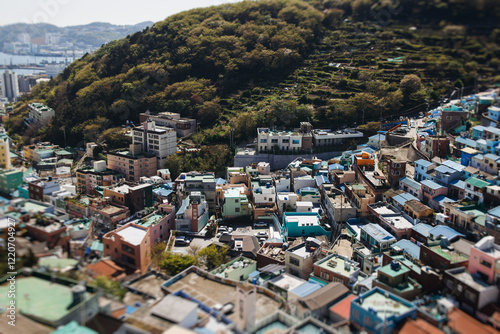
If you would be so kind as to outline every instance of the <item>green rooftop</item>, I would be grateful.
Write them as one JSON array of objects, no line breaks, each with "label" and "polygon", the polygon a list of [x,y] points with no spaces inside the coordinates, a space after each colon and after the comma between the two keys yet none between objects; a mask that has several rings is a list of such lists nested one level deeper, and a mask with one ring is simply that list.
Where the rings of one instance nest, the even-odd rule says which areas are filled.
[{"label": "green rooftop", "polygon": [[421,274],[421,270],[420,266],[417,265],[408,259],[403,255],[394,255],[396,256],[392,256],[393,260],[396,260],[400,262],[405,266],[409,268],[415,272],[419,275]]},{"label": "green rooftop", "polygon": [[72,259],[63,259],[52,257],[44,257],[46,258],[41,258],[38,263],[39,266],[42,266],[57,269],[63,269],[72,266],[76,266],[78,262],[78,260]]},{"label": "green rooftop", "polygon": [[52,153],[55,151],[52,149],[40,149],[37,151],[39,154],[46,153]]},{"label": "green rooftop", "polygon": [[[16,291],[17,293],[16,308],[26,315],[38,318],[51,322],[55,322],[65,316],[72,310],[67,308],[73,303],[73,296],[71,287],[56,283],[36,277],[33,276],[29,277],[17,277],[16,282]],[[9,283],[7,282],[0,286],[0,304],[6,306],[9,304],[10,300],[8,297]],[[91,298],[91,294],[87,292],[84,298],[87,300]]]},{"label": "green rooftop", "polygon": [[91,245],[91,250],[94,251],[102,252],[104,251],[104,247],[103,243],[98,240],[94,240]]},{"label": "green rooftop", "polygon": [[146,217],[140,220],[137,224],[144,227],[148,227],[156,224],[163,216],[159,214],[153,214],[151,215]]},{"label": "green rooftop", "polygon": [[490,185],[491,184],[487,182],[476,178],[474,177],[470,177],[469,179],[465,180],[465,183],[469,184],[478,188],[482,188],[486,187]]},{"label": "green rooftop", "polygon": [[443,250],[440,245],[430,247],[430,249],[448,260],[452,263],[462,262],[468,260],[468,257],[466,257],[458,253],[453,251]]},{"label": "green rooftop", "polygon": [[64,149],[59,149],[61,150],[58,150],[54,153],[57,155],[70,155],[74,153]]},{"label": "green rooftop", "polygon": [[75,321],[72,321],[66,325],[59,328],[51,334],[98,334],[98,333],[91,329],[87,327],[81,326]]},{"label": "green rooftop", "polygon": [[73,231],[86,230],[88,230],[90,227],[92,221],[89,219],[84,219],[77,221],[73,222],[70,226]]},{"label": "green rooftop", "polygon": [[26,201],[24,204],[24,209],[27,211],[37,212],[40,211],[44,211],[47,209],[48,205],[43,205],[32,202]]},{"label": "green rooftop", "polygon": [[380,272],[390,277],[396,277],[410,272],[410,269],[405,266],[401,264],[400,265],[398,270],[394,270],[391,266],[391,264],[387,264],[389,265],[384,266],[379,269]]}]

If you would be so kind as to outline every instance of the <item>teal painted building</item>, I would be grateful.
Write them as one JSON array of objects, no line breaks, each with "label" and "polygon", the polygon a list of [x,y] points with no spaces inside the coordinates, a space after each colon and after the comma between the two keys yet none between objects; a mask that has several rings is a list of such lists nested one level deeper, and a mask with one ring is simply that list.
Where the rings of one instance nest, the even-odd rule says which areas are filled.
[{"label": "teal painted building", "polygon": [[331,234],[331,227],[327,224],[322,224],[320,214],[313,212],[285,212],[283,219],[283,231],[285,236],[292,237],[306,237],[324,235],[330,238]]},{"label": "teal painted building", "polygon": [[20,169],[16,170],[0,170],[0,193],[7,194],[7,195],[15,191],[23,182],[23,174]]},{"label": "teal painted building", "polygon": [[350,323],[360,330],[365,330],[371,333],[392,333],[396,330],[397,326],[401,324],[408,318],[416,319],[417,308],[413,304],[406,300],[390,293],[376,286],[375,288],[351,301],[350,318]]},{"label": "teal painted building", "polygon": [[25,184],[23,185],[18,186],[17,191],[18,189],[18,197],[25,198],[25,199],[29,199],[29,194],[28,185]]},{"label": "teal painted building", "polygon": [[230,218],[234,218],[244,216],[252,216],[252,206],[248,199],[246,195],[241,193],[239,188],[231,188],[224,191],[224,201],[222,211],[222,217],[226,219]]}]

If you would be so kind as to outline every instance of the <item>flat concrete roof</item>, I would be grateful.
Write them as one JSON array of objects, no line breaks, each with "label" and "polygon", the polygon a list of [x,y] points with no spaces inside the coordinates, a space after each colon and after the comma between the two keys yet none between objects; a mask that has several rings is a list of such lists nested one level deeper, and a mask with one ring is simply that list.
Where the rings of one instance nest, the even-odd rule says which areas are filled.
[{"label": "flat concrete roof", "polygon": [[[73,303],[73,295],[70,287],[42,279],[37,277],[32,276],[30,277],[16,278],[16,289],[17,293],[16,304],[16,309],[22,311],[22,313],[28,316],[32,315],[50,321],[56,321],[62,318],[69,312],[68,307]],[[0,286],[0,305],[9,306],[8,289],[9,291],[9,282]],[[87,300],[92,296],[87,291],[85,294],[85,300]]]},{"label": "flat concrete roof", "polygon": [[286,273],[283,274],[273,279],[268,283],[270,283],[283,289],[290,291],[303,284],[307,281],[304,280]]},{"label": "flat concrete roof", "polygon": [[175,323],[179,323],[183,321],[187,316],[198,308],[198,304],[196,303],[174,295],[167,295],[156,304],[151,310],[151,314],[155,315],[164,319]]},{"label": "flat concrete roof", "polygon": [[[183,292],[188,294],[211,308],[217,304],[221,304],[223,305],[230,302],[236,305],[236,287],[220,283],[203,277],[194,272],[191,272],[183,278],[169,286],[169,290],[173,293],[182,290]],[[256,310],[256,320],[258,321],[267,317],[280,308],[280,303],[273,299],[265,295],[257,293]],[[236,321],[237,314],[234,312],[227,317],[231,320]]]},{"label": "flat concrete roof", "polygon": [[402,216],[398,216],[396,217],[384,217],[389,223],[397,229],[408,229],[413,227],[414,226],[412,223]]},{"label": "flat concrete roof", "polygon": [[125,241],[133,245],[139,245],[147,234],[147,231],[144,230],[135,226],[130,225],[115,233],[122,237]]},{"label": "flat concrete roof", "polygon": [[[336,273],[345,277],[350,277],[355,271],[359,270],[359,264],[353,261],[346,261],[343,257],[334,256],[327,260],[317,264],[320,267],[325,269]],[[349,271],[345,267],[345,262],[349,263]]]},{"label": "flat concrete roof", "polygon": [[381,293],[377,291],[368,296],[364,297],[361,305],[365,310],[372,309],[377,311],[377,316],[381,319],[385,319],[392,316],[398,316],[406,313],[411,310],[409,307],[394,299]]}]

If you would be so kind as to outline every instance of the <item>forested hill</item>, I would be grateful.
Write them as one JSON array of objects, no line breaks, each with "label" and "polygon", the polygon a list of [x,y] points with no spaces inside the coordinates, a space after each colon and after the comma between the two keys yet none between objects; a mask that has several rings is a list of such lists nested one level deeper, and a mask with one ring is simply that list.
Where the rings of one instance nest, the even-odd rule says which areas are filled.
[{"label": "forested hill", "polygon": [[[331,127],[361,119],[361,112],[369,120],[398,113],[438,99],[456,87],[492,82],[500,66],[500,29],[491,29],[500,16],[494,0],[470,1],[354,0],[296,1],[268,0],[244,2],[188,11],[175,15],[140,32],[105,45],[92,55],[87,55],[72,64],[60,75],[47,84],[39,86],[16,107],[17,116],[12,116],[6,124],[11,134],[22,133],[22,118],[26,113],[26,102],[41,101],[56,109],[56,117],[50,125],[39,130],[41,137],[62,144],[65,131],[69,145],[80,143],[82,139],[95,140],[104,130],[123,125],[128,119],[137,122],[139,113],[147,110],[180,112],[183,116],[194,117],[200,121],[204,143],[226,141],[230,127],[235,128],[236,139],[252,136],[256,126],[294,126],[303,120]],[[23,139],[27,141],[34,131],[30,129]]]}]

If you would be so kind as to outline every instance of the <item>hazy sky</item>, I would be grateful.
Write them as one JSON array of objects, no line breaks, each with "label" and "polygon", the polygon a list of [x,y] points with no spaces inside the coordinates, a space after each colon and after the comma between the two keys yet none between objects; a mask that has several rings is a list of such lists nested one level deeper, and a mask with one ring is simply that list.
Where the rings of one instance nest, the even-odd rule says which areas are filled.
[{"label": "hazy sky", "polygon": [[0,25],[22,22],[27,23],[47,23],[64,26],[85,24],[98,21],[116,24],[134,24],[145,21],[160,21],[173,14],[186,10],[199,7],[205,7],[227,3],[234,3],[242,0],[126,0],[8,0],[2,2],[2,14],[0,18]]}]

